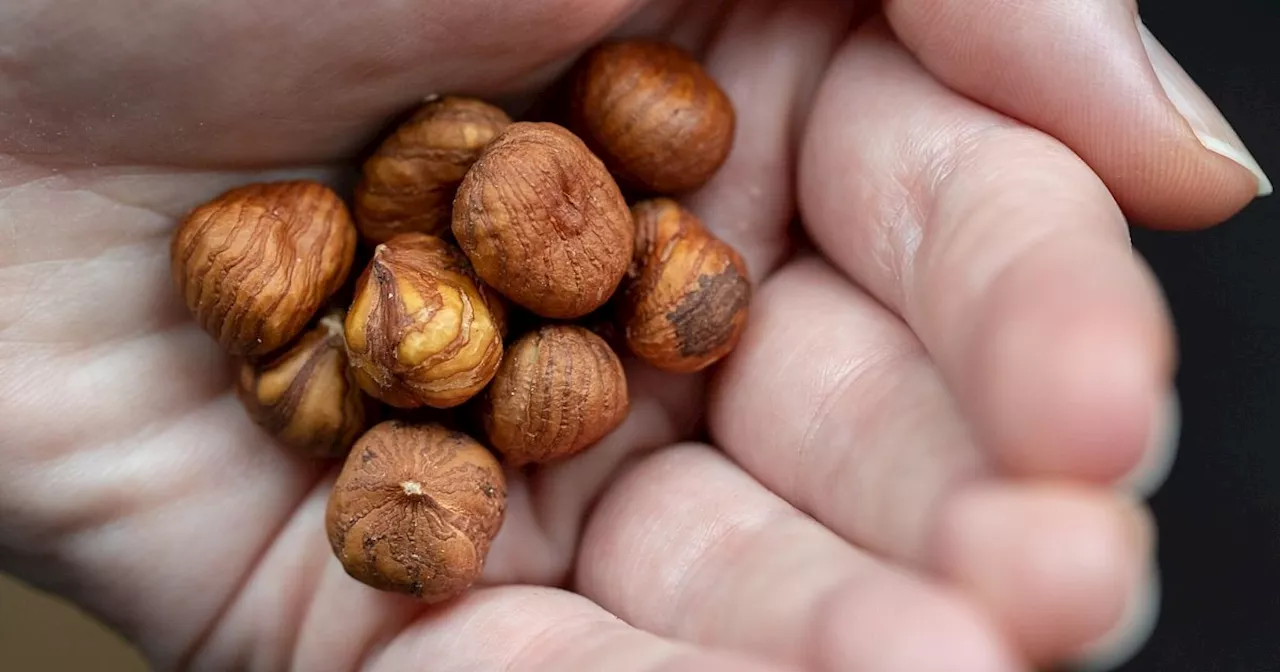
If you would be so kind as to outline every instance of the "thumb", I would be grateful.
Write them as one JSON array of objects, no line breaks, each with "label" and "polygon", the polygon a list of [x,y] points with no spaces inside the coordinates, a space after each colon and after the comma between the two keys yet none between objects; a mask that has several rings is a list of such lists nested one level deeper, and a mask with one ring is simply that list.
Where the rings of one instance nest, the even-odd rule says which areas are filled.
[{"label": "thumb", "polygon": [[1186,229],[1208,226],[1224,221],[1256,197],[1271,194],[1271,183],[1220,111],[1142,23],[1133,0],[1028,0],[1014,4],[1000,0],[889,0],[886,15],[901,39],[939,79],[974,99],[1055,136],[1083,158],[1104,181],[1130,219],[1155,228]]}]

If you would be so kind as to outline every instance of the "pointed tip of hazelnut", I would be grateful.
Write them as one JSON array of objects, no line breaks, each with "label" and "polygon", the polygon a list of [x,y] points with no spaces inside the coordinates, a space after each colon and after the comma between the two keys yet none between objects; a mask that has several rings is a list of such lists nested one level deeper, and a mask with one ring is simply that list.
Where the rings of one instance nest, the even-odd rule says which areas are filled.
[{"label": "pointed tip of hazelnut", "polygon": [[415,497],[422,497],[425,493],[422,484],[417,481],[411,480],[400,483],[400,486],[406,496]]}]

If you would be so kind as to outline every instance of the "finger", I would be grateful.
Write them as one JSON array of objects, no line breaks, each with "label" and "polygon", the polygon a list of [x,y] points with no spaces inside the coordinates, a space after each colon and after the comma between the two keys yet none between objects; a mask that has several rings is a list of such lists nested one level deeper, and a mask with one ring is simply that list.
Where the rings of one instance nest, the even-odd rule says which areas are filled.
[{"label": "finger", "polygon": [[1127,214],[1141,222],[1161,227],[1184,228],[1213,225],[1228,218],[1256,196],[1270,194],[1271,184],[1222,114],[1138,19],[1135,0],[1036,0],[1014,4],[1000,0],[890,0],[884,10],[897,35],[933,74],[962,93],[1058,138],[1088,162],[1115,195]]},{"label": "finger", "polygon": [[936,83],[879,25],[861,30],[837,55],[820,94],[801,159],[801,201],[809,231],[822,250],[870,293],[903,317],[930,352],[981,440],[1004,467],[1022,474],[1059,475],[1111,481],[1132,470],[1151,444],[1167,434],[1162,415],[1169,396],[1173,351],[1171,327],[1155,280],[1130,249],[1125,221],[1104,186],[1080,160],[1053,139],[971,103]]},{"label": "finger", "polygon": [[[717,652],[662,638],[631,627],[580,596],[550,588],[506,587],[476,591],[446,610],[426,614],[375,652],[364,668],[373,672],[417,669],[425,665],[440,672],[479,670],[594,672],[600,670],[623,672],[780,672],[786,668],[730,653]],[[329,665],[325,660],[314,660],[317,666]],[[300,669],[324,669],[299,665]]]},{"label": "finger", "polygon": [[813,670],[958,670],[1013,670],[1022,669],[986,618],[965,600],[944,589],[894,569],[853,548],[782,501],[707,446],[684,446],[657,453],[640,463],[611,487],[593,516],[584,537],[577,577],[579,591],[630,623],[653,632],[709,646],[732,648]]},{"label": "finger", "polygon": [[823,69],[852,21],[852,3],[841,0],[808,0],[780,3],[769,0],[747,0],[739,2],[723,20],[718,36],[705,56],[707,70],[724,88],[739,112],[734,146],[725,163],[709,183],[686,199],[685,205],[695,212],[714,232],[741,253],[755,282],[768,276],[789,250],[788,228],[795,211],[794,176],[800,129],[806,124]]},{"label": "finger", "polygon": [[902,321],[823,263],[811,260],[791,264],[771,278],[755,297],[751,321],[734,356],[717,375],[708,411],[711,434],[722,449],[762,484],[855,545],[903,564],[950,578],[985,605],[1026,653],[1041,661],[1060,660],[1114,630],[1151,561],[1150,541],[1134,507],[1108,492],[1043,485],[1002,485],[978,448],[926,352]]}]

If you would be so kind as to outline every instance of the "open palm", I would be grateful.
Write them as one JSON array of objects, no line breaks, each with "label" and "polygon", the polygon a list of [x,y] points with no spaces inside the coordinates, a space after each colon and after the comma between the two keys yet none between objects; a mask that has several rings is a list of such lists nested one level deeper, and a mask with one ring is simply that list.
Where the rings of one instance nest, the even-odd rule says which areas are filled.
[{"label": "open palm", "polygon": [[[706,2],[434,0],[90,3],[44,0],[0,11],[0,196],[0,547],[5,568],[84,604],[140,643],[158,666],[202,669],[665,670],[1003,670],[1071,655],[1118,624],[1147,576],[1151,536],[1142,510],[1112,483],[1161,452],[1174,347],[1157,289],[1129,248],[1122,212],[1161,226],[1211,225],[1248,201],[1259,185],[1246,169],[1205,149],[1165,97],[1145,58],[1131,8],[1114,2],[1034,3],[1015,13],[994,2],[888,1],[881,17],[842,0]],[[619,430],[579,458],[532,475],[512,475],[508,517],[490,556],[483,589],[435,610],[366,588],[346,577],[324,540],[323,511],[332,473],[280,451],[238,408],[223,355],[187,316],[168,276],[167,243],[177,217],[231,185],[297,174],[344,182],[352,159],[391,119],[431,92],[471,93],[518,105],[533,98],[580,50],[609,32],[664,35],[699,52],[740,112],[736,148],[719,176],[685,202],[746,257],[759,288],[744,342],[713,378],[673,378],[632,366],[632,414]],[[1115,50],[1107,58],[1044,38],[1049,48],[1013,58],[1054,31],[1085,30]],[[817,253],[790,257],[791,224],[798,214]],[[1048,77],[1054,59],[1069,59],[1078,75]],[[704,422],[716,446],[684,444]],[[1011,63],[996,79],[980,73],[1003,57]],[[1104,74],[1108,91],[1082,89]]]}]

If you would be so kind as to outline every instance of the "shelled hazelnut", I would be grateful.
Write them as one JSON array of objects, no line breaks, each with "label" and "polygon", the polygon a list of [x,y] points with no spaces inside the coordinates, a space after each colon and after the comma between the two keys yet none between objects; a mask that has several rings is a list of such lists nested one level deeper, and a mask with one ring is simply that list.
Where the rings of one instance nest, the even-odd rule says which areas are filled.
[{"label": "shelled hazelnut", "polygon": [[736,251],[705,228],[697,217],[671,199],[659,198],[638,203],[632,208],[638,232],[634,260],[619,299],[619,318],[628,350],[655,368],[686,374],[701,370],[728,354],[736,346],[745,325],[751,290],[745,263]]},{"label": "shelled hazelnut", "polygon": [[630,213],[618,186],[598,158],[574,134],[552,123],[516,122],[490,143],[464,178],[454,204],[452,231],[481,279],[514,302],[543,317],[569,319],[584,316],[604,304],[614,292],[627,269],[635,235]]},{"label": "shelled hazelnut", "polygon": [[356,251],[356,232],[343,199],[327,186],[310,181],[289,181],[246,185],[231,190],[192,211],[179,226],[171,241],[171,264],[173,279],[198,323],[232,355],[261,355],[278,349],[298,335],[347,278]]},{"label": "shelled hazelnut", "polygon": [[343,310],[334,309],[325,314],[317,323],[281,352],[259,360],[243,360],[236,379],[237,395],[252,420],[285,445],[305,455],[320,458],[343,457],[377,413],[377,407],[359,388],[348,365],[343,334]]},{"label": "shelled hazelnut", "polygon": [[376,246],[372,260],[357,281],[355,297],[346,318],[345,329],[348,354],[359,386],[372,396],[392,406],[406,408],[425,406],[448,408],[462,404],[482,390],[497,370],[503,351],[503,310],[501,299],[476,280],[466,258],[451,243],[427,234],[407,233]]},{"label": "shelled hazelnut", "polygon": [[336,481],[326,509],[326,529],[331,548],[348,574],[373,588],[412,595],[432,604],[454,598],[469,588],[482,573],[490,544],[502,525],[506,504],[506,481],[499,463],[485,448],[469,436],[436,424],[416,425],[387,420],[371,428],[353,447]]},{"label": "shelled hazelnut", "polygon": [[688,52],[672,44],[649,40],[635,39],[604,43],[589,51],[580,61],[573,80],[570,110],[571,126],[626,186],[657,194],[683,193],[704,185],[720,168],[729,156],[736,129],[736,114],[728,96]]},{"label": "shelled hazelnut", "polygon": [[603,339],[587,329],[576,325],[545,325],[516,340],[506,352],[501,367],[482,400],[482,422],[489,442],[511,466],[556,461],[573,455],[598,441],[618,426],[625,418],[630,407],[625,373],[618,357]]},{"label": "shelled hazelnut", "polygon": [[354,198],[357,227],[365,240],[375,244],[386,241],[400,233],[415,232],[436,235],[448,234],[451,224],[452,203],[459,184],[484,147],[512,121],[500,108],[474,98],[444,96],[430,99],[407,121],[398,127],[365,162]]}]

